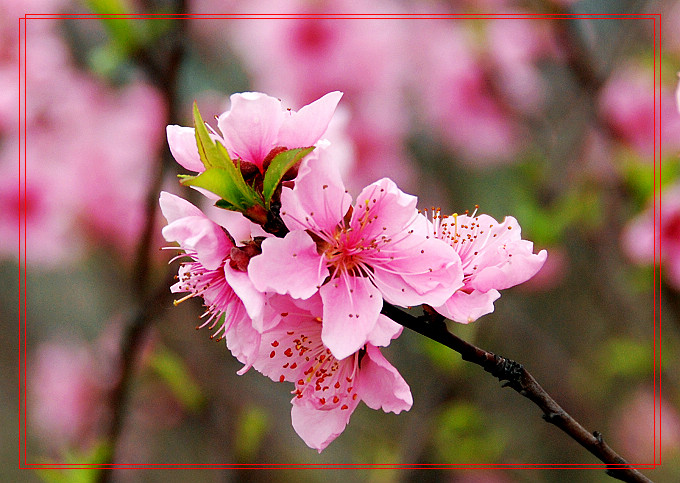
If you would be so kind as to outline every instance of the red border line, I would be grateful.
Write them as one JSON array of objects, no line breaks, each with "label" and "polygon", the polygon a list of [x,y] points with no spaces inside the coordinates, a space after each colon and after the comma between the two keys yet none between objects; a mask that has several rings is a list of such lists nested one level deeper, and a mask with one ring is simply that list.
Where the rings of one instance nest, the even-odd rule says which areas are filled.
[{"label": "red border line", "polygon": [[[657,79],[657,56],[660,56],[661,14],[589,14],[566,13],[562,14],[340,14],[315,15],[287,14],[177,14],[173,15],[161,14],[27,14],[19,18],[19,125],[19,151],[20,217],[19,254],[20,265],[19,290],[24,299],[19,304],[20,330],[19,336],[20,398],[20,445],[20,467],[39,469],[118,468],[283,468],[321,469],[334,468],[421,468],[442,469],[465,468],[515,468],[574,469],[620,467],[625,465],[607,465],[603,463],[566,464],[526,463],[469,463],[447,464],[302,464],[154,464],[132,463],[93,464],[81,463],[28,463],[27,450],[27,399],[26,395],[27,377],[27,330],[26,249],[27,232],[26,218],[27,202],[26,197],[27,139],[27,20],[52,19],[95,19],[106,18],[129,19],[173,19],[190,18],[199,20],[242,19],[258,20],[277,19],[370,19],[374,20],[407,19],[526,19],[534,18],[551,19],[653,19],[654,99],[654,254],[656,262],[657,250],[656,244],[657,184],[657,153],[659,162],[659,177],[661,169],[661,95],[657,96],[657,87],[661,93],[661,63],[659,58]],[[657,352],[657,339],[660,345],[660,294],[656,293],[660,285],[660,270],[654,263],[654,298],[653,303],[654,349],[654,463],[628,464],[636,469],[653,469],[660,464],[661,441],[659,436],[659,456],[657,464],[656,451],[657,396],[659,404],[659,426],[661,421],[660,406],[660,346]],[[661,194],[661,188],[659,183],[659,199]],[[660,198],[657,206],[661,209]],[[657,31],[657,19],[660,25]],[[657,130],[657,112],[659,121]],[[659,139],[657,152],[657,135]]]}]

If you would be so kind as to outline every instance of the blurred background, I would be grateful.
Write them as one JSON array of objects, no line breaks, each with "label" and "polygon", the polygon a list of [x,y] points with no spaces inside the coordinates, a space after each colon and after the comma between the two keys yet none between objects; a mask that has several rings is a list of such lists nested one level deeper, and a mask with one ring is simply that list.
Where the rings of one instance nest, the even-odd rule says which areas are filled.
[{"label": "blurred background", "polygon": [[[196,98],[205,120],[226,110],[230,93],[255,89],[279,97],[294,110],[334,89],[345,93],[327,137],[338,146],[345,180],[355,196],[362,186],[386,175],[420,198],[420,207],[438,206],[449,213],[475,209],[498,218],[516,216],[526,237],[550,253],[545,266],[533,280],[503,293],[495,312],[467,326],[449,323],[453,333],[487,350],[521,362],[568,412],[589,429],[601,431],[609,444],[631,463],[651,463],[660,456],[663,466],[644,473],[656,481],[680,481],[680,163],[680,119],[674,95],[680,63],[680,1],[463,0],[287,0],[136,0],[0,0],[0,173],[5,181],[0,191],[0,320],[5,336],[0,358],[1,481],[260,481],[471,482],[613,481],[600,469],[291,469],[259,470],[210,469],[18,470],[20,365],[17,328],[22,300],[16,275],[25,269],[25,288],[26,462],[31,463],[279,464],[374,463],[429,464],[476,463],[582,464],[600,462],[541,417],[541,410],[456,353],[407,331],[384,352],[411,386],[415,403],[409,413],[385,414],[360,405],[345,432],[320,455],[307,447],[290,426],[290,389],[252,371],[237,377],[240,364],[205,331],[194,331],[203,308],[194,298],[174,308],[168,287],[177,269],[159,233],[164,223],[156,202],[161,188],[199,201],[176,182],[180,169],[166,151],[165,125],[191,125],[191,104]],[[274,13],[282,14],[661,13],[661,90],[655,89],[653,20],[635,19],[513,18],[413,19],[149,17],[133,19],[73,17],[85,13],[195,14]],[[26,177],[19,183],[19,22],[23,14],[65,14],[26,21]],[[661,345],[654,348],[654,265],[662,332]],[[663,251],[654,248],[654,179],[657,191],[656,229]],[[654,99],[662,105],[655,117],[662,143],[655,142]],[[25,264],[19,260],[19,238],[25,234]]]}]

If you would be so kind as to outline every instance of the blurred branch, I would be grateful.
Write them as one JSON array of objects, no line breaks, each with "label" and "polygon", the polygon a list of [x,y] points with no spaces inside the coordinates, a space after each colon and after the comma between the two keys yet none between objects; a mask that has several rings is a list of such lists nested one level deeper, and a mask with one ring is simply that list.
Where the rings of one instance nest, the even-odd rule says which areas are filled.
[{"label": "blurred branch", "polygon": [[544,412],[543,419],[556,426],[607,465],[607,474],[614,478],[629,482],[652,482],[634,468],[613,450],[603,439],[601,433],[597,431],[590,433],[561,407],[555,401],[539,384],[529,372],[520,364],[477,347],[459,338],[448,331],[444,317],[436,313],[429,306],[424,306],[424,314],[419,317],[413,316],[386,302],[383,306],[382,313],[396,322],[452,349],[460,354],[463,360],[477,364],[504,383],[502,387],[510,387],[537,405]]},{"label": "blurred branch", "polygon": [[[173,282],[173,277],[169,273],[156,289],[149,295],[150,284],[149,277],[152,255],[152,242],[158,214],[158,198],[164,177],[173,164],[172,157],[166,142],[164,150],[157,163],[153,179],[147,191],[145,224],[138,243],[130,284],[136,307],[131,316],[125,323],[121,341],[118,373],[119,379],[111,391],[110,398],[112,417],[104,436],[110,447],[109,457],[99,476],[99,482],[110,482],[114,473],[111,464],[116,460],[116,449],[121,433],[134,369],[142,343],[149,327],[170,293],[168,288]],[[157,53],[148,45],[140,46],[132,55],[135,61],[161,93],[168,108],[168,120],[176,119],[177,78],[184,51],[184,33],[186,29],[186,17],[181,17],[176,21],[175,28],[169,32],[171,43],[166,62],[160,64],[156,61]],[[186,10],[186,0],[178,0],[176,14],[183,14]]]}]

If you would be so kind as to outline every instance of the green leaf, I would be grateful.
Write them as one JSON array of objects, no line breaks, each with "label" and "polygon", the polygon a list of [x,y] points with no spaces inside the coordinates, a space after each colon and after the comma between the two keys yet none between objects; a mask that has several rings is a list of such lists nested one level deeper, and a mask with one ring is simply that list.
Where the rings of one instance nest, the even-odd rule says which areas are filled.
[{"label": "green leaf", "polygon": [[163,380],[183,407],[191,411],[196,411],[204,403],[204,398],[199,387],[194,381],[182,359],[165,347],[160,347],[154,352],[149,364],[153,369]]},{"label": "green leaf", "polygon": [[200,113],[196,102],[193,103],[193,116],[196,140],[200,158],[206,169],[213,167],[217,167],[236,170],[236,168],[225,148],[219,143],[215,143],[211,137],[204,121]]},{"label": "green leaf", "polygon": [[106,29],[115,47],[126,54],[131,52],[138,47],[143,41],[142,37],[143,25],[146,19],[134,19],[125,16],[131,13],[124,2],[120,0],[86,0],[85,3],[93,13],[102,15],[99,19]]},{"label": "green leaf", "polygon": [[215,167],[211,167],[198,175],[185,178],[180,181],[182,185],[203,188],[221,197],[227,204],[227,208],[239,211],[244,211],[255,204],[259,204],[259,197],[255,191],[244,183],[245,189],[239,186],[233,176],[233,171],[227,169]]},{"label": "green leaf", "polygon": [[265,202],[268,206],[275,191],[285,173],[312,151],[314,150],[314,146],[305,148],[297,148],[284,151],[276,155],[272,160],[265,174],[263,182],[263,195]]}]

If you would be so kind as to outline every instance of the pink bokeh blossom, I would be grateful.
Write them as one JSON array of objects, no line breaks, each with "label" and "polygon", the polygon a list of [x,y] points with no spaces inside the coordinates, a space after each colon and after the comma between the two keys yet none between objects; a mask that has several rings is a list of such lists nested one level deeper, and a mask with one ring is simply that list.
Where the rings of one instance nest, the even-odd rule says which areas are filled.
[{"label": "pink bokeh blossom", "polygon": [[471,34],[460,25],[444,19],[415,24],[420,34],[411,47],[414,56],[410,73],[412,89],[416,96],[416,104],[425,125],[430,127],[452,150],[461,155],[461,159],[477,165],[508,161],[521,149],[521,140],[517,125],[492,91],[482,60],[476,52]]},{"label": "pink bokeh blossom", "polygon": [[[622,246],[624,251],[633,262],[643,265],[652,265],[660,262],[663,268],[661,272],[663,277],[674,287],[680,291],[680,183],[671,187],[663,189],[660,203],[655,207],[650,205],[646,211],[630,222],[622,234]],[[656,238],[654,231],[656,225]]]},{"label": "pink bokeh blossom", "polygon": [[96,370],[96,359],[84,344],[52,342],[47,342],[38,346],[30,359],[30,366],[31,375],[27,379],[29,386],[27,393],[30,405],[29,423],[44,442],[57,450],[80,444],[93,438],[96,425],[101,414],[101,405],[105,396],[105,389]]},{"label": "pink bokeh blossom", "polygon": [[[655,125],[661,129],[661,141],[662,155],[675,154],[680,148],[680,123],[674,91],[665,86],[655,95],[655,90],[653,72],[637,65],[631,64],[621,68],[610,77],[603,89],[600,98],[600,110],[605,120],[615,134],[623,142],[635,150],[651,162],[653,158],[655,143]],[[655,106],[660,101],[660,107]]]}]

